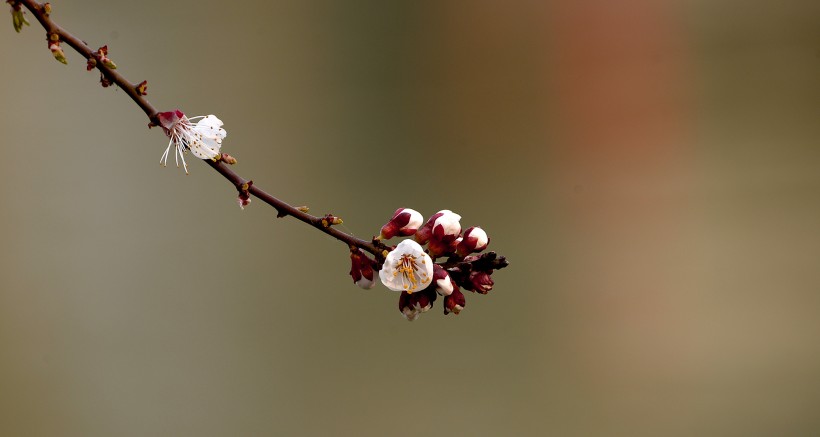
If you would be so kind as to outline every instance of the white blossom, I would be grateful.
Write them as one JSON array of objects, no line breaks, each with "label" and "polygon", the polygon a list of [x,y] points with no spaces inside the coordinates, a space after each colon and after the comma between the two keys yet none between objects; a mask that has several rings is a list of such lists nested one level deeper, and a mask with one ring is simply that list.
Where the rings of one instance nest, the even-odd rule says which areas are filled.
[{"label": "white blossom", "polygon": [[[220,155],[221,143],[228,133],[222,128],[223,122],[214,115],[200,116],[188,118],[180,110],[162,113],[158,115],[161,125],[170,139],[168,146],[162,156],[160,162],[163,166],[167,164],[167,160],[172,146],[174,147],[176,165],[179,167],[179,161],[181,160],[186,173],[188,173],[187,164],[184,157],[184,153],[190,150],[195,156],[201,159],[211,159]],[[193,123],[194,119],[199,121]]]},{"label": "white blossom", "polygon": [[414,241],[409,239],[403,241],[392,251],[388,254],[379,275],[382,282],[386,287],[394,291],[404,291],[411,293],[426,288],[432,280],[433,274],[433,262],[429,255],[425,253],[420,245]]}]

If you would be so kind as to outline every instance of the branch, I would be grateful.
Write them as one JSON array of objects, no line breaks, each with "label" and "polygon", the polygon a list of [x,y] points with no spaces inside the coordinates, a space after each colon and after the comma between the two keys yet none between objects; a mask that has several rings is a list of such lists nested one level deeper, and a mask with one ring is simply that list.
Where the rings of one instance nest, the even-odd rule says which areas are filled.
[{"label": "branch", "polygon": [[[158,117],[159,111],[145,98],[146,82],[132,83],[117,71],[113,62],[99,62],[101,50],[95,51],[84,42],[54,22],[50,17],[50,3],[40,4],[32,0],[9,1],[13,8],[23,5],[33,14],[46,31],[50,49],[54,43],[65,42],[88,61],[90,66],[99,70],[103,78],[121,88],[143,111],[150,120],[149,126],[160,125]],[[390,249],[382,244],[362,240],[332,227],[332,222],[328,220],[328,216],[322,217],[313,216],[275,197],[234,172],[222,159],[207,160],[205,162],[234,185],[241,194],[245,191],[276,209],[278,217],[291,216],[320,230],[352,247],[359,248],[371,253],[378,259],[383,260],[385,250]],[[104,51],[101,57],[106,57]],[[248,184],[247,189],[242,187]]]}]

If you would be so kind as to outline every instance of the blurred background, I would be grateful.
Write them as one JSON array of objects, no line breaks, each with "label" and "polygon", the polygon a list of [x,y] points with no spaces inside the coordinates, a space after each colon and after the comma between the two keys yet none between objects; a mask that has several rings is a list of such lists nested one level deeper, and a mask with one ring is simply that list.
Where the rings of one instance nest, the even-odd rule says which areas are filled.
[{"label": "blurred background", "polygon": [[427,215],[448,208],[490,232],[491,248],[509,257],[511,268],[495,273],[496,287],[488,296],[467,295],[467,307],[458,317],[441,315],[441,303],[411,324],[397,311],[397,294],[380,287],[364,291],[351,284],[347,247],[255,201],[242,212],[233,186],[191,157],[191,174],[157,165],[167,140],[121,90],[103,89],[78,55],[66,49],[69,66],[53,61],[37,23],[15,35],[9,19],[0,29],[0,127],[4,156],[0,178],[0,436],[529,435],[820,435],[820,231],[820,75],[820,3],[813,1],[373,1],[110,1],[53,2],[53,19],[94,47],[106,44],[124,76],[135,82],[147,79],[149,100],[160,110],[180,108],[190,115],[218,114],[229,133],[222,149],[240,159],[236,171],[288,202],[343,217],[347,231],[370,238],[398,207],[412,207]]}]

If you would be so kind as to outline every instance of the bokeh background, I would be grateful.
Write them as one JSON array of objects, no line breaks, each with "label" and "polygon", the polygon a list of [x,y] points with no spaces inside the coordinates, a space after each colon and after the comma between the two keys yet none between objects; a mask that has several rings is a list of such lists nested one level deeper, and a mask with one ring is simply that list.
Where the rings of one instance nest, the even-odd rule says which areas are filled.
[{"label": "bokeh background", "polygon": [[53,19],[95,47],[106,43],[121,72],[134,82],[148,79],[150,101],[159,108],[220,116],[229,133],[223,149],[239,158],[238,171],[286,201],[344,217],[347,229],[362,237],[372,236],[398,206],[409,206],[428,215],[446,207],[462,214],[464,226],[480,225],[491,233],[491,248],[508,256],[513,266],[495,274],[496,288],[487,296],[469,295],[465,312],[444,317],[439,305],[410,324],[396,310],[397,295],[382,288],[364,291],[350,283],[347,247],[256,202],[243,212],[236,206],[234,188],[192,157],[191,174],[156,164],[167,142],[122,91],[102,88],[73,51],[67,67],[53,61],[37,24],[16,35],[9,21],[0,26],[0,140],[4,157],[0,174],[0,436],[531,435],[820,435],[820,171],[820,3],[813,1],[396,1],[90,1],[53,3]]}]

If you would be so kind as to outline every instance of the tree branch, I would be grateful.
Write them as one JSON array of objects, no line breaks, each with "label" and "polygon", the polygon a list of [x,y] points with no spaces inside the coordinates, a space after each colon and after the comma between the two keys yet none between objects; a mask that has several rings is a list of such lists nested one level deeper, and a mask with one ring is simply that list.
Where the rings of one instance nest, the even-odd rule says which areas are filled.
[{"label": "tree branch", "polygon": [[[99,70],[103,77],[123,90],[143,111],[150,120],[149,126],[159,125],[158,112],[144,96],[146,86],[144,82],[136,84],[131,83],[115,69],[103,62],[97,62],[100,51],[94,51],[84,42],[54,22],[49,15],[49,3],[41,4],[32,0],[13,0],[8,1],[12,6],[23,5],[31,12],[46,31],[50,45],[57,36],[61,42],[66,43]],[[381,262],[384,258],[384,251],[389,248],[376,241],[365,241],[338,230],[324,217],[313,216],[275,197],[237,174],[221,159],[215,160],[204,160],[207,164],[235,186],[240,193],[245,191],[276,209],[278,217],[291,216],[318,229],[349,246],[362,249],[372,254]]]}]

